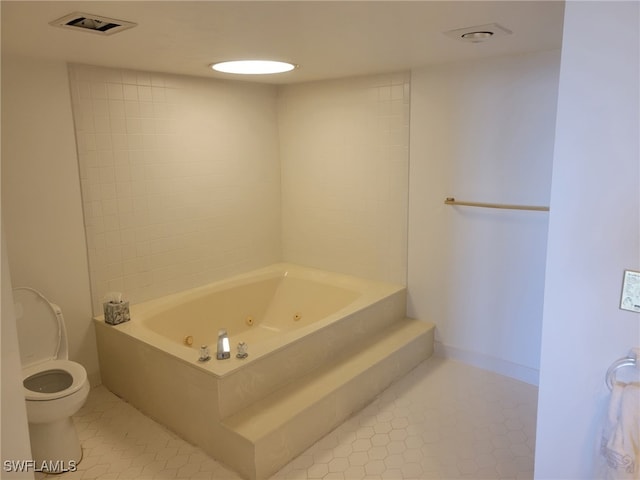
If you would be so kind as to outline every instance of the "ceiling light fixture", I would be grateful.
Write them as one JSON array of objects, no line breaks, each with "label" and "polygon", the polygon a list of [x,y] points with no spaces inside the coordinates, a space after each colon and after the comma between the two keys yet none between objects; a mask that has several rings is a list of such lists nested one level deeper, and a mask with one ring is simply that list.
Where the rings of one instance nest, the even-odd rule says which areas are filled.
[{"label": "ceiling light fixture", "polygon": [[474,43],[481,42],[486,40],[493,36],[493,32],[489,31],[476,31],[474,32],[464,33],[461,37],[462,39],[470,41]]},{"label": "ceiling light fixture", "polygon": [[479,43],[498,37],[510,35],[514,32],[496,23],[481,25],[452,30],[443,33],[451,38],[469,43]]},{"label": "ceiling light fixture", "polygon": [[267,60],[239,60],[235,61],[228,61],[216,63],[210,66],[214,70],[223,73],[250,75],[258,75],[282,73],[290,71],[296,68],[296,65],[287,62]]}]

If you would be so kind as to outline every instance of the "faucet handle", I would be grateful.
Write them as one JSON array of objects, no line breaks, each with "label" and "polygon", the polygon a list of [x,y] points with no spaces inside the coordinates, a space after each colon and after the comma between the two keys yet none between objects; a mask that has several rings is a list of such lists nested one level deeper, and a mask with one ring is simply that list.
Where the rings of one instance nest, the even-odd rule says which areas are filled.
[{"label": "faucet handle", "polygon": [[247,351],[248,347],[246,343],[244,342],[239,342],[237,346],[237,352],[236,357],[240,359],[244,359],[248,356],[248,352]]},{"label": "faucet handle", "polygon": [[210,360],[211,358],[208,346],[203,344],[200,348],[200,356],[198,360],[200,362],[205,362]]}]

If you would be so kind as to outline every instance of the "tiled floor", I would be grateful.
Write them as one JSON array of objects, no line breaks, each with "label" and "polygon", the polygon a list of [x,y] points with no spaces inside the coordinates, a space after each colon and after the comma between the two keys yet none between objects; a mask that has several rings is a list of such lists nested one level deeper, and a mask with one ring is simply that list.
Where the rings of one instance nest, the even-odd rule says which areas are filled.
[{"label": "tiled floor", "polygon": [[[381,394],[374,402],[318,442],[276,474],[272,480],[439,479],[533,479],[533,460],[537,398],[536,387],[450,360],[434,357],[424,362]],[[86,479],[220,479],[239,480],[237,475],[153,421],[102,387],[93,389],[86,404],[74,418],[84,449],[84,457],[77,471],[55,476],[59,480]]]}]

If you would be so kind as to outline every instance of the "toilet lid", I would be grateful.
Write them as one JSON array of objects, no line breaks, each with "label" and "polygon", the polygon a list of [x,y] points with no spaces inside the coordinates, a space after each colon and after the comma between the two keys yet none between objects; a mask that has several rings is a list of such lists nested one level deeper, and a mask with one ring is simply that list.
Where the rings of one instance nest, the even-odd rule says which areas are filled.
[{"label": "toilet lid", "polygon": [[14,289],[13,293],[19,346],[22,366],[25,366],[56,358],[60,347],[62,332],[59,317],[61,313],[59,307],[46,300],[42,294],[30,288],[22,287]]},{"label": "toilet lid", "polygon": [[[52,400],[70,395],[80,390],[87,381],[87,376],[86,371],[83,366],[75,362],[67,360],[52,360],[28,367],[22,369],[23,378],[23,387],[24,395],[27,400],[40,401]],[[46,391],[35,391],[30,389],[25,385],[25,381],[31,377],[41,374],[47,374],[47,372],[56,372],[57,370],[70,376],[70,384],[64,388],[57,391],[48,392]]]}]

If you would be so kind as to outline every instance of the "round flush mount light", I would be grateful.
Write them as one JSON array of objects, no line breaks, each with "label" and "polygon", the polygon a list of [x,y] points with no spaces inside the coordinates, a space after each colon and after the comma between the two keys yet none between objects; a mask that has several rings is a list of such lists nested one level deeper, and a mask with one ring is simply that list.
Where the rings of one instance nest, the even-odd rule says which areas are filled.
[{"label": "round flush mount light", "polygon": [[513,32],[499,24],[495,23],[490,24],[479,25],[442,32],[449,37],[456,40],[462,41],[466,43],[476,44],[491,40],[493,42],[496,38],[513,34]]},{"label": "round flush mount light", "polygon": [[287,62],[267,60],[237,60],[235,61],[228,61],[216,63],[211,65],[212,69],[218,72],[225,73],[247,75],[260,75],[282,73],[290,71],[296,68],[296,65]]},{"label": "round flush mount light", "polygon": [[462,34],[461,37],[464,40],[476,43],[481,42],[487,40],[495,34],[491,31],[473,31],[475,32],[470,32]]}]

